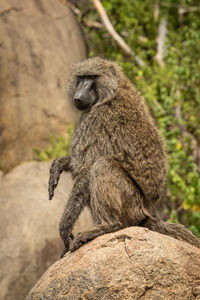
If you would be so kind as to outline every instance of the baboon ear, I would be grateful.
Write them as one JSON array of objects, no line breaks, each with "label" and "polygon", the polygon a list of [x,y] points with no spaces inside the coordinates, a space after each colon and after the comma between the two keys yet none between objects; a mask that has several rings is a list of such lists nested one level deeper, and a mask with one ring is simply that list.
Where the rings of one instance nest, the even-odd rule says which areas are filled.
[{"label": "baboon ear", "polygon": [[112,74],[112,75],[116,76],[117,75],[116,70],[114,66],[110,66],[110,70]]}]

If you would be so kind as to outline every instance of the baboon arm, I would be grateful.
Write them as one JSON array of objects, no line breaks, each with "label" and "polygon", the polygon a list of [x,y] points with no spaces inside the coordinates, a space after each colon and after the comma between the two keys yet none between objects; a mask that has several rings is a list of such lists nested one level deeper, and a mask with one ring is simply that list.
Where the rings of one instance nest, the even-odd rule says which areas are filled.
[{"label": "baboon arm", "polygon": [[[144,196],[144,199],[150,203],[154,203],[159,199],[162,194],[163,188],[164,177],[160,179],[162,180],[158,183],[158,176],[155,175],[158,175],[154,173],[154,170],[144,168],[144,172],[141,172],[141,175],[137,177],[137,173],[135,172],[133,175],[133,177],[136,183]],[[138,173],[141,171],[140,169]]]},{"label": "baboon arm", "polygon": [[60,157],[54,160],[50,168],[49,186],[48,188],[49,194],[49,200],[51,200],[52,199],[54,195],[54,191],[58,184],[59,178],[60,178],[60,174],[64,171],[69,171],[70,169],[70,156],[62,156],[64,157]]},{"label": "baboon arm", "polygon": [[74,224],[82,210],[89,201],[90,197],[89,190],[89,185],[88,178],[86,170],[82,170],[79,174],[75,179],[75,182],[70,196],[68,201],[66,205],[59,225],[59,229],[60,235],[64,243],[65,247],[64,251],[65,253],[69,250],[71,234]]},{"label": "baboon arm", "polygon": [[[145,200],[152,203],[152,204],[159,199],[162,194],[165,182],[166,174],[166,169],[165,160],[163,160],[162,155],[165,156],[161,152],[161,155],[157,149],[154,150],[154,157],[151,153],[148,154],[149,149],[147,144],[137,146],[139,147],[135,152],[133,157],[131,152],[130,154],[128,149],[126,152],[128,153],[125,160],[122,163],[122,167],[127,170],[129,174],[133,179],[137,185],[143,195]],[[150,139],[149,143],[153,143]]]}]

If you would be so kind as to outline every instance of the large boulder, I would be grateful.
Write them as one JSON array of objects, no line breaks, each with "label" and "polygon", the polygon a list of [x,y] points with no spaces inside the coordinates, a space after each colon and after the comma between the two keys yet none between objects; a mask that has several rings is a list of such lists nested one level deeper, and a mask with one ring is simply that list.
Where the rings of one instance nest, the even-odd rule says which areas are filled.
[{"label": "large boulder", "polygon": [[200,250],[188,244],[143,228],[133,227],[99,237],[72,253],[67,253],[65,257],[51,266],[27,296],[26,300],[52,299],[62,299],[113,300],[138,299],[142,300],[169,299],[183,300],[190,299],[200,299]]},{"label": "large boulder", "polygon": [[23,161],[31,160],[34,156],[34,147],[45,148],[49,141],[48,139],[50,135],[56,136],[65,134],[67,124],[76,118],[67,102],[66,97],[66,87],[71,65],[85,58],[86,51],[82,33],[72,12],[58,0],[28,0],[0,0],[0,26],[1,30],[0,41],[0,159],[0,166],[6,171]]},{"label": "large boulder", "polygon": [[[59,221],[72,186],[72,180],[69,173],[62,174],[59,184],[55,192],[55,196],[52,201],[48,201],[48,194],[47,189],[49,170],[49,163],[27,162],[13,169],[12,171],[5,175],[0,174],[0,218],[1,222],[0,231],[0,243],[1,247],[0,256],[0,299],[9,300],[23,300],[28,292],[41,276],[48,267],[58,259],[63,249],[63,245],[59,235],[58,229]],[[91,216],[88,210],[85,210],[78,221],[75,228],[75,232],[81,231],[85,228],[92,226]]]}]

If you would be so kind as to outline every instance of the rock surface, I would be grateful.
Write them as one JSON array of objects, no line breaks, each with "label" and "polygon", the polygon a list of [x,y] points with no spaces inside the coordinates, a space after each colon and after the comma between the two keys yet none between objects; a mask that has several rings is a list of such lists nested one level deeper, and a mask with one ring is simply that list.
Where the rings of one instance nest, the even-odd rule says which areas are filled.
[{"label": "rock surface", "polygon": [[53,299],[70,299],[105,300],[128,300],[132,299],[137,300],[174,299],[178,300],[195,299],[200,299],[200,250],[183,242],[174,239],[139,227],[133,227],[99,237],[72,253],[67,253],[65,257],[51,266],[27,296],[26,300]]},{"label": "rock surface", "polygon": [[74,16],[69,9],[58,0],[28,0],[0,0],[0,26],[1,30],[0,41],[0,135],[0,166],[6,171],[17,165],[23,161],[32,160],[34,156],[34,147],[38,147],[43,150],[49,142],[49,135],[57,136],[66,134],[66,126],[70,121],[74,120],[74,116],[70,107],[67,103],[66,96],[66,89],[67,79],[70,73],[71,65],[85,58],[86,52],[82,34]]},{"label": "rock surface", "polygon": [[[49,163],[28,162],[16,167],[12,171],[5,175],[0,174],[0,218],[1,222],[0,231],[0,243],[1,247],[0,256],[0,299],[9,300],[24,300],[26,295],[48,267],[58,259],[63,249],[63,245],[58,232],[59,221],[67,198],[72,186],[72,181],[69,173],[62,174],[59,184],[55,192],[55,196],[52,201],[48,201],[47,187],[49,171]],[[75,231],[92,226],[91,216],[86,209],[76,224]]]}]

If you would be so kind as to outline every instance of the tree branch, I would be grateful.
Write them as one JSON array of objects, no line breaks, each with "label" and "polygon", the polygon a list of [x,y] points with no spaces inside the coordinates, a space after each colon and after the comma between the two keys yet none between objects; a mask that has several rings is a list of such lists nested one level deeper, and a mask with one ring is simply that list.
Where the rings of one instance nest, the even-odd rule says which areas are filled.
[{"label": "tree branch", "polygon": [[97,28],[98,29],[102,29],[103,26],[102,23],[88,20],[85,18],[83,18],[83,22],[85,26],[90,27]]},{"label": "tree branch", "polygon": [[198,6],[192,6],[188,7],[180,4],[171,3],[160,1],[160,5],[164,7],[172,7],[182,9],[186,10],[185,11],[185,13],[190,12],[192,12],[200,10],[200,7]]},{"label": "tree branch", "polygon": [[133,56],[137,65],[144,66],[145,66],[145,64],[134,52],[125,42],[122,38],[115,30],[113,26],[108,17],[104,8],[99,0],[92,0],[94,6],[98,13],[100,17],[102,22],[109,33],[118,44],[123,51],[128,55],[132,57]]},{"label": "tree branch", "polygon": [[158,36],[157,53],[155,57],[155,59],[161,67],[162,66],[164,65],[164,57],[166,53],[165,45],[167,30],[167,20],[164,18],[162,18],[160,23],[159,25],[158,32]]},{"label": "tree branch", "polygon": [[81,13],[80,9],[79,9],[73,5],[73,4],[66,0],[61,0],[61,2],[65,5],[71,10],[75,13],[73,14],[80,15],[81,15]]},{"label": "tree branch", "polygon": [[160,7],[157,1],[154,5],[154,21],[156,22],[158,19],[159,14],[160,10]]}]

